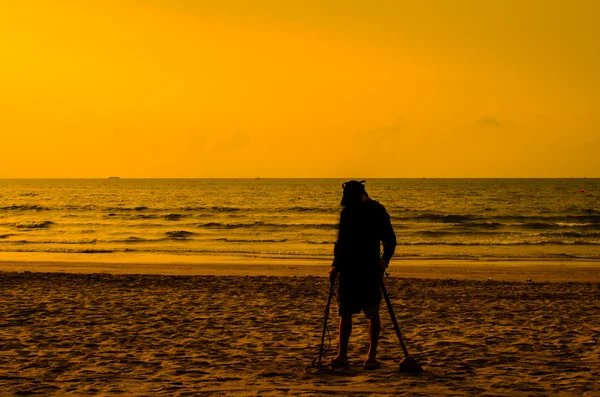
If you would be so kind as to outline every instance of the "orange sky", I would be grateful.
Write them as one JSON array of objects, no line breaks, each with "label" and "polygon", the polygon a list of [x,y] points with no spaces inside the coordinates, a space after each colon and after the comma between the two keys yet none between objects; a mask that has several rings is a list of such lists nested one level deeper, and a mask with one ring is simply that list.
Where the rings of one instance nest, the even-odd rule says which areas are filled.
[{"label": "orange sky", "polygon": [[0,17],[0,131],[1,137],[0,178],[23,177],[298,177],[600,177],[600,123],[597,109],[600,103],[600,43],[600,1],[511,0],[385,1],[364,2],[295,0],[220,0],[101,0],[75,1],[23,0],[2,6]]}]

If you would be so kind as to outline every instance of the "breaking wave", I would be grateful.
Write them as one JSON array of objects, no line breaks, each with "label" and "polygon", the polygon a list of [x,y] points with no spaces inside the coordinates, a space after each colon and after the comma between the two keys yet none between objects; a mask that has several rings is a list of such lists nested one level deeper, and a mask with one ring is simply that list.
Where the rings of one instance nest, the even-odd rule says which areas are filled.
[{"label": "breaking wave", "polygon": [[8,206],[0,207],[0,210],[9,211],[39,211],[48,210],[49,208],[38,205],[33,205],[25,204],[23,205],[12,205]]},{"label": "breaking wave", "polygon": [[287,239],[245,239],[225,238],[218,238],[220,239],[216,239],[216,241],[221,241],[233,243],[280,243],[288,241]]},{"label": "breaking wave", "polygon": [[50,227],[50,226],[55,224],[54,222],[50,221],[30,221],[28,222],[21,222],[16,224],[15,227],[18,229],[44,229]]},{"label": "breaking wave", "polygon": [[211,222],[205,223],[197,224],[197,228],[216,229],[229,229],[252,228],[265,228],[288,229],[319,229],[328,230],[337,229],[338,225],[336,224],[323,223],[313,224],[285,223],[268,223],[264,222],[242,223],[231,223]]},{"label": "breaking wave", "polygon": [[180,230],[176,231],[169,231],[165,233],[169,238],[174,239],[185,239],[195,234],[195,233],[188,231],[183,230]]},{"label": "breaking wave", "polygon": [[[258,258],[275,256],[284,263],[286,259],[300,258],[299,257],[328,260],[332,257],[332,251],[307,253],[283,249],[238,249],[242,246],[235,245],[235,249],[224,250],[220,248],[189,248],[147,247],[138,246],[101,249],[103,248],[58,247],[48,247],[42,248],[35,246],[6,247],[0,243],[0,252],[35,252],[87,254],[139,253],[191,255],[204,254],[228,254],[249,256]],[[405,253],[400,250],[394,256],[394,261],[411,260],[430,260],[434,259],[455,260],[467,260],[471,259],[480,260],[484,259],[518,261],[567,259],[572,260],[600,260],[600,251],[575,253],[538,252],[531,253],[515,251],[502,253],[492,252],[481,253],[468,251],[456,253],[430,251],[417,253],[411,252]]]}]

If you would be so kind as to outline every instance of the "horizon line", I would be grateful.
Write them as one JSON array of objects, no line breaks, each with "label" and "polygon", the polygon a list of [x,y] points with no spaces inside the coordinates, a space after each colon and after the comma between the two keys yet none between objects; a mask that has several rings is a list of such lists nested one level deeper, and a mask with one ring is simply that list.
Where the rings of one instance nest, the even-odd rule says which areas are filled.
[{"label": "horizon line", "polygon": [[533,176],[528,176],[516,177],[512,176],[500,177],[495,176],[485,177],[458,176],[454,177],[439,177],[435,176],[431,177],[370,177],[366,176],[356,177],[292,177],[134,177],[126,177],[111,176],[107,177],[0,177],[0,180],[122,180],[126,179],[130,180],[153,179],[187,179],[191,180],[200,179],[233,179],[256,180],[283,179],[600,179],[600,176],[573,176],[569,177],[563,176],[553,176],[549,177]]}]

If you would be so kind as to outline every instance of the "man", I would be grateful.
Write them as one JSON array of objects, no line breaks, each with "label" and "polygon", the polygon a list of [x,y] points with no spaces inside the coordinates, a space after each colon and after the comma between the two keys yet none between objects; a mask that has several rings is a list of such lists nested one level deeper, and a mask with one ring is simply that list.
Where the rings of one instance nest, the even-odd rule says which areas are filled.
[{"label": "man", "polygon": [[[339,232],[334,251],[334,260],[329,274],[332,283],[339,274],[338,303],[338,313],[340,317],[339,342],[339,353],[331,362],[332,368],[345,368],[349,367],[347,354],[348,344],[352,329],[352,315],[363,312],[369,322],[369,351],[364,364],[364,369],[375,369],[380,366],[376,358],[380,327],[379,309],[382,297],[380,286],[380,280],[395,250],[396,238],[389,216],[383,205],[369,198],[362,181],[353,180],[343,184],[343,197],[341,201],[343,208],[340,215]],[[380,243],[383,243],[383,255],[381,255]]]}]

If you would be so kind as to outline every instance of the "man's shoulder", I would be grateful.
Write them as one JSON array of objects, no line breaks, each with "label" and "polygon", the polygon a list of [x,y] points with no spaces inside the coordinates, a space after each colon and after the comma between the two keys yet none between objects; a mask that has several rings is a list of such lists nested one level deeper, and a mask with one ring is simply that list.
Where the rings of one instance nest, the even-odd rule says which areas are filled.
[{"label": "man's shoulder", "polygon": [[383,214],[387,215],[387,211],[383,204],[382,204],[377,201],[372,199],[368,199],[362,206],[358,206],[352,207],[349,206],[343,207],[340,213],[342,216],[345,215],[352,216],[353,214],[366,213],[364,212],[371,213]]},{"label": "man's shoulder", "polygon": [[384,220],[385,221],[390,219],[390,216],[387,211],[384,205],[375,200],[370,200],[369,205],[371,214],[378,219]]},{"label": "man's shoulder", "polygon": [[369,201],[367,203],[372,209],[380,211],[387,212],[384,205],[375,200],[371,199],[369,199]]}]

